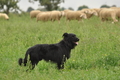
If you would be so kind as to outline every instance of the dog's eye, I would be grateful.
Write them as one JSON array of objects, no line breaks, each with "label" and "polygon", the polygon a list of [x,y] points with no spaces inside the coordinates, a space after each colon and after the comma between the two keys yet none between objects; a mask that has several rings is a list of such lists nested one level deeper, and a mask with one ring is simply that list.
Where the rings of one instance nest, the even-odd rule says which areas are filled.
[{"label": "dog's eye", "polygon": [[76,37],[74,35],[71,37]]}]

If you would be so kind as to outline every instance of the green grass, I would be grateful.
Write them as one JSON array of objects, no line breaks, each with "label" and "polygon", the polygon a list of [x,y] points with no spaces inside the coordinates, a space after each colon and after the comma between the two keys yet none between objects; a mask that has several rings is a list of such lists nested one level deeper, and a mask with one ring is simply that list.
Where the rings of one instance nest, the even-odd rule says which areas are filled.
[{"label": "green grass", "polygon": [[[88,20],[82,20],[84,21],[79,23],[76,21],[71,21],[70,23],[66,24],[65,19],[61,19],[61,23],[59,25],[57,21],[53,22],[47,21],[49,22],[36,22],[36,19],[31,20],[28,14],[25,15],[18,16],[16,15],[11,15],[9,21],[3,20],[5,19],[0,19],[0,80],[120,80],[120,22],[113,24],[110,22],[106,22],[102,23],[98,17],[94,17]],[[28,48],[36,44],[47,43],[56,43],[60,41],[64,32],[73,33],[75,33],[80,39],[79,45],[74,49],[73,49],[71,53],[71,57],[65,64],[65,69],[61,70],[57,70],[56,65],[54,64],[48,63],[44,61],[39,62],[39,63],[34,70],[30,72],[26,72],[27,67],[20,67],[17,62],[20,57],[24,58],[25,53]]]}]

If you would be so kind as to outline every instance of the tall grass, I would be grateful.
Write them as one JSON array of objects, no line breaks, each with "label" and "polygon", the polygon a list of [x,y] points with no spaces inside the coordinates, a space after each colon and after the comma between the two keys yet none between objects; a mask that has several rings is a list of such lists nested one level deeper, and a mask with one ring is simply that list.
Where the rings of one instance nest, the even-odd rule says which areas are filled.
[{"label": "tall grass", "polygon": [[[36,22],[36,19],[30,19],[29,15],[25,14],[27,15],[22,15],[20,16],[16,15],[12,15],[10,16],[10,20],[8,21],[1,19],[0,20],[0,80],[120,80],[120,36],[120,22],[113,24],[110,22],[101,22],[98,17],[94,17],[88,20],[82,20],[84,21],[79,23],[76,21],[72,21],[67,24],[64,18],[61,19],[60,25],[57,21],[53,22],[47,21],[49,22]],[[18,58],[22,57],[23,58],[27,49],[32,46],[36,44],[47,43],[55,43],[59,42],[62,38],[62,34],[65,32],[71,33],[75,33],[80,39],[79,45],[74,49],[73,49],[71,53],[71,57],[65,64],[65,69],[61,70],[57,70],[56,65],[54,64],[48,63],[44,61],[40,61],[39,63],[33,71],[27,72],[26,73],[26,69],[29,67],[20,67],[17,62]]]}]

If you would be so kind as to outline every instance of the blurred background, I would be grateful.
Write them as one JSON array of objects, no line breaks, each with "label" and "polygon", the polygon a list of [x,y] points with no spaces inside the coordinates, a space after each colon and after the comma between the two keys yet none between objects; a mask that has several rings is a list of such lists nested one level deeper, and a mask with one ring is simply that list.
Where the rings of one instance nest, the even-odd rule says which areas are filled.
[{"label": "blurred background", "polygon": [[35,9],[39,10],[44,11],[61,10],[59,11],[63,10],[68,9],[76,11],[76,10],[80,10],[84,8],[99,8],[108,7],[106,8],[113,7],[120,7],[120,0],[0,0],[0,12],[4,12],[8,14],[10,13],[8,12],[19,13],[26,12],[30,12],[32,10],[37,10]]}]

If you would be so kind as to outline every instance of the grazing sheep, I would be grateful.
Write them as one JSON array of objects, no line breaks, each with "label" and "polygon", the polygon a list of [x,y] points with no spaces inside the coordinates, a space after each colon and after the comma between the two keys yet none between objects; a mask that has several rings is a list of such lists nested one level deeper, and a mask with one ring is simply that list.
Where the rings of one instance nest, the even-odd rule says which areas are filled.
[{"label": "grazing sheep", "polygon": [[111,23],[118,22],[118,20],[116,18],[116,10],[112,9],[102,9],[99,14],[100,18],[102,21],[106,21],[110,18],[112,18],[113,22]]},{"label": "grazing sheep", "polygon": [[93,15],[98,16],[98,13],[93,9],[84,9],[80,10],[80,11],[86,14],[88,19],[92,17]]},{"label": "grazing sheep", "polygon": [[62,12],[58,11],[51,11],[50,13],[50,17],[51,21],[53,21],[58,20],[60,24],[60,20],[62,16]]},{"label": "grazing sheep", "polygon": [[93,8],[93,10],[95,10],[98,14],[100,10],[100,9],[101,8]]},{"label": "grazing sheep", "polygon": [[95,8],[92,10],[95,10],[97,13],[99,18],[99,14],[102,9],[109,9],[107,8]]},{"label": "grazing sheep", "polygon": [[90,9],[85,9],[87,8],[80,10],[82,12],[86,14],[91,14],[92,13]]},{"label": "grazing sheep", "polygon": [[116,15],[118,18],[119,20],[120,18],[120,8],[115,9],[116,11]]},{"label": "grazing sheep", "polygon": [[66,13],[66,20],[70,21],[71,20],[76,20],[80,21],[82,18],[86,19],[87,18],[86,14],[80,11],[70,11]]},{"label": "grazing sheep", "polygon": [[76,20],[80,21],[82,19],[87,19],[87,15],[81,11],[76,11],[75,16],[76,14]]},{"label": "grazing sheep", "polygon": [[0,13],[0,18],[5,18],[3,19],[9,20],[9,19],[8,15],[4,13]]},{"label": "grazing sheep", "polygon": [[62,13],[62,17],[65,17],[65,12],[63,11],[59,11]]},{"label": "grazing sheep", "polygon": [[120,18],[120,8],[118,7],[110,7],[116,11],[116,15],[119,20]]},{"label": "grazing sheep", "polygon": [[98,13],[93,9],[89,9],[90,11],[90,13],[86,14],[88,19],[92,17],[93,15],[98,16]]},{"label": "grazing sheep", "polygon": [[42,12],[40,13],[36,16],[37,22],[40,21],[45,21],[43,22],[50,20],[50,12]]},{"label": "grazing sheep", "polygon": [[42,11],[36,10],[34,10],[30,12],[30,17],[32,18],[36,18],[36,16]]},{"label": "grazing sheep", "polygon": [[63,17],[64,16],[65,17],[67,13],[68,12],[73,10],[71,10],[67,9],[63,11],[64,13]]}]

